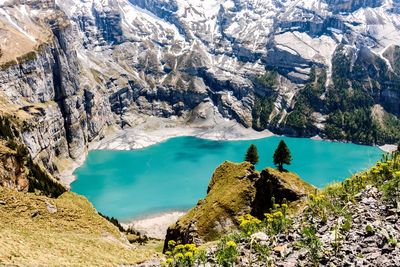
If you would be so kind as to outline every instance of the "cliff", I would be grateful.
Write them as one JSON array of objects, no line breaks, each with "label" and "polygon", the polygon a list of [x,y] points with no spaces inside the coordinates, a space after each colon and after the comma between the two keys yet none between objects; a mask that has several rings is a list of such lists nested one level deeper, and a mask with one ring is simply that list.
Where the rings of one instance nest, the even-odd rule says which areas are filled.
[{"label": "cliff", "polygon": [[34,192],[53,197],[57,197],[66,191],[66,188],[61,184],[50,174],[44,169],[40,163],[34,161],[31,156],[20,135],[21,130],[20,129],[19,121],[6,115],[0,115],[0,186],[10,188],[22,192]]},{"label": "cliff", "polygon": [[292,173],[281,173],[275,170],[268,168],[261,172],[256,171],[251,163],[244,163],[238,164],[229,162],[225,162],[215,170],[208,187],[208,193],[204,200],[199,200],[198,204],[168,229],[164,246],[165,251],[168,246],[168,241],[173,240],[182,244],[193,243],[200,244],[218,239],[222,235],[238,227],[239,223],[239,217],[248,213],[261,218],[273,208],[273,197],[278,204],[287,201],[296,207],[294,202],[305,198],[308,194],[316,191],[316,188],[304,182],[296,175]]}]

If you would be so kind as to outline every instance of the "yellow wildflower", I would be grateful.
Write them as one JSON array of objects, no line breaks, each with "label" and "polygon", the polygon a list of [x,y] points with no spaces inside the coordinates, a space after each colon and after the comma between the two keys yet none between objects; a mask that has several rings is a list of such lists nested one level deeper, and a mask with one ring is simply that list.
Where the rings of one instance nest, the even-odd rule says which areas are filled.
[{"label": "yellow wildflower", "polygon": [[187,258],[193,258],[193,253],[191,252],[186,252],[184,256]]},{"label": "yellow wildflower", "polygon": [[176,260],[177,258],[178,260],[183,258],[185,256],[181,253],[177,253],[175,256]]},{"label": "yellow wildflower", "polygon": [[233,241],[228,241],[226,244],[227,247],[230,248],[236,248],[237,246],[237,244]]},{"label": "yellow wildflower", "polygon": [[170,240],[168,243],[168,246],[171,247],[175,247],[176,243],[174,240]]}]

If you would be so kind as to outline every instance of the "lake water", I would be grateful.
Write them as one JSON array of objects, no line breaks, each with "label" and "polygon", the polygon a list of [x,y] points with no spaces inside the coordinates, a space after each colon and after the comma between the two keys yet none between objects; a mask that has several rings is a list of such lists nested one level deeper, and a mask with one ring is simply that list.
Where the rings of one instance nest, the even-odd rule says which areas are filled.
[{"label": "lake water", "polygon": [[146,215],[173,210],[182,210],[190,208],[206,195],[207,186],[214,170],[225,160],[241,162],[247,149],[250,144],[255,144],[258,148],[260,160],[256,167],[261,170],[267,166],[272,166],[272,155],[280,140],[285,140],[292,153],[293,161],[287,169],[297,173],[306,181],[318,187],[322,187],[334,181],[341,181],[354,173],[372,166],[381,156],[382,152],[377,147],[372,147],[299,138],[273,137],[258,140],[244,141],[213,141],[190,137],[178,137],[144,149],[131,151],[91,151],[85,163],[75,171],[77,179],[72,185],[72,191],[86,196],[101,213],[123,220],[142,217]]}]

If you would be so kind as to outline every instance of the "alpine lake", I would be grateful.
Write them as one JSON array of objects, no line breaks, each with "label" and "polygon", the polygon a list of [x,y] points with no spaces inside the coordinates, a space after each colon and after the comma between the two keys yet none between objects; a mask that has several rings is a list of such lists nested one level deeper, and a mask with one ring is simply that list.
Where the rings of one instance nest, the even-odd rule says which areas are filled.
[{"label": "alpine lake", "polygon": [[90,152],[84,164],[74,172],[77,178],[71,185],[72,191],[87,197],[99,212],[116,218],[122,221],[170,211],[186,210],[194,206],[200,199],[205,197],[208,184],[215,169],[226,160],[237,162],[242,162],[247,149],[252,143],[257,146],[260,158],[260,162],[256,165],[257,170],[261,170],[268,166],[273,166],[273,154],[280,140],[284,140],[290,149],[293,159],[292,164],[285,167],[290,171],[297,173],[301,178],[317,187],[322,187],[334,181],[341,181],[355,173],[368,168],[381,158],[383,152],[379,148],[352,144],[323,141],[318,141],[304,138],[274,137],[256,140],[234,141],[214,141],[191,137],[177,137],[143,149],[127,151],[101,150],[95,150]]}]

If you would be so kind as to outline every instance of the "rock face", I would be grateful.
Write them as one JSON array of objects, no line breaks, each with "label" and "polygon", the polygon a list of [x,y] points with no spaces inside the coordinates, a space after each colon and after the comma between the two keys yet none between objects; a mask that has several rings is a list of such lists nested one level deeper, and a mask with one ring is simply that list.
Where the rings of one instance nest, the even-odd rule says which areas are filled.
[{"label": "rock face", "polygon": [[254,169],[254,166],[249,163],[243,163],[239,164],[226,162],[216,169],[209,184],[208,193],[205,199],[198,202],[197,206],[190,210],[186,215],[179,219],[175,225],[170,226],[167,232],[164,249],[166,249],[169,240],[173,240],[179,243],[195,243],[200,244],[204,242],[215,240],[223,234],[238,226],[238,217],[242,215],[249,214],[263,218],[263,214],[269,211],[272,207],[271,199],[274,197],[277,203],[282,203],[284,198],[290,202],[298,200],[306,196],[317,189],[301,180],[297,175],[290,173],[281,173],[272,169],[266,169],[260,173]]},{"label": "rock face", "polygon": [[66,191],[66,189],[42,168],[38,163],[34,162],[26,146],[23,144],[19,129],[11,119],[7,117],[0,116],[0,187],[6,187],[17,191],[28,192],[38,192],[51,197],[57,197]]},{"label": "rock face", "polygon": [[337,12],[352,12],[358,9],[368,7],[378,7],[382,5],[384,1],[380,0],[349,0],[351,1],[345,0],[325,0],[325,2],[332,6],[331,9]]},{"label": "rock face", "polygon": [[[367,143],[392,142],[396,137],[400,97],[398,88],[400,73],[398,64],[400,35],[397,25],[400,17],[398,1],[359,0],[349,1],[318,0],[306,1],[242,1],[214,0],[210,2],[172,0],[95,0],[37,1],[7,0],[0,3],[0,91],[2,99],[2,110],[26,121],[23,137],[33,157],[54,173],[61,171],[67,163],[82,157],[86,154],[89,143],[103,137],[110,126],[128,127],[138,114],[163,117],[190,117],[191,112],[204,103],[211,103],[223,117],[260,130],[268,128],[280,133],[308,136],[318,134],[334,139],[344,139]],[[363,110],[375,124],[388,131],[380,136],[366,138],[339,134],[348,127],[336,122],[347,121],[345,114],[340,121],[335,111],[355,113],[355,110],[345,110],[348,106]],[[350,104],[340,102],[335,89],[345,87],[347,95],[340,99],[349,99]],[[322,87],[313,91],[311,104],[302,100],[309,95],[308,89],[317,83]],[[382,108],[381,116],[374,116],[373,109],[377,105]],[[343,76],[340,67],[345,66],[346,82],[335,78]],[[368,133],[374,134],[373,127],[364,127]],[[359,128],[364,122],[357,120],[353,123]],[[332,137],[328,132],[340,132]]]},{"label": "rock face", "polygon": [[1,149],[0,166],[0,186],[12,188],[18,191],[23,191],[27,192],[29,188],[28,171],[25,167],[17,158],[13,151],[5,146],[1,146],[0,151]]}]

